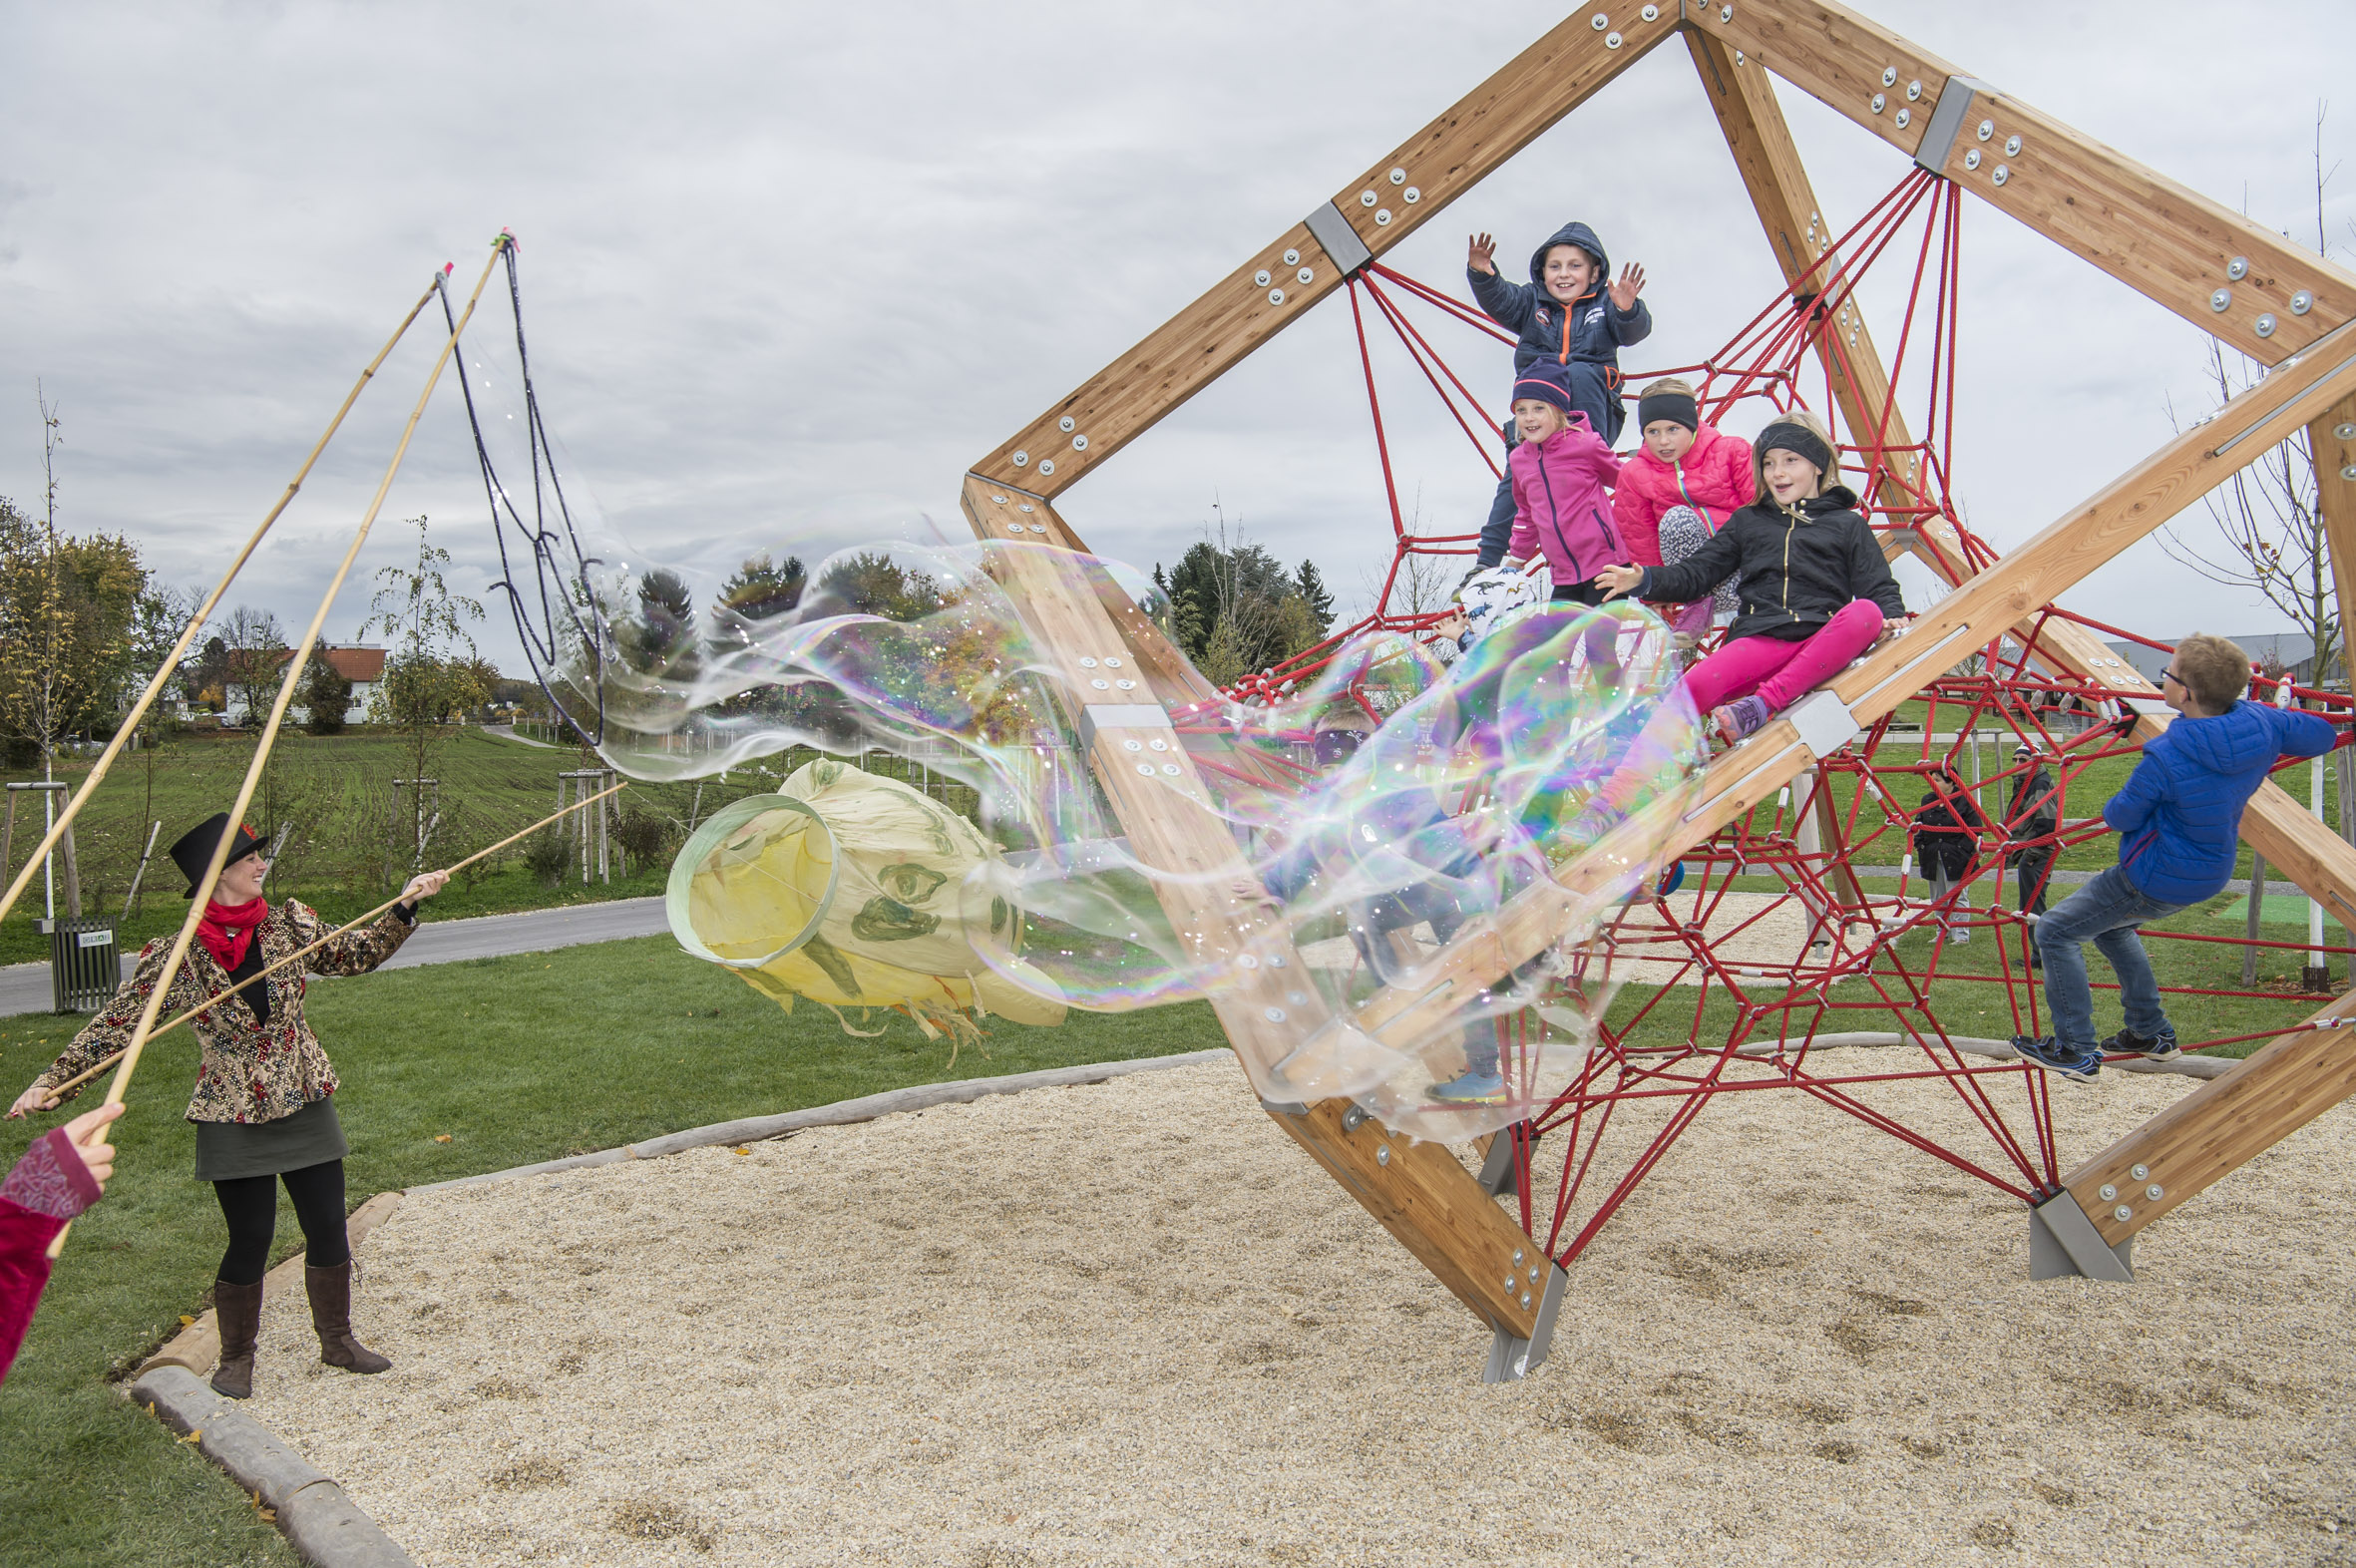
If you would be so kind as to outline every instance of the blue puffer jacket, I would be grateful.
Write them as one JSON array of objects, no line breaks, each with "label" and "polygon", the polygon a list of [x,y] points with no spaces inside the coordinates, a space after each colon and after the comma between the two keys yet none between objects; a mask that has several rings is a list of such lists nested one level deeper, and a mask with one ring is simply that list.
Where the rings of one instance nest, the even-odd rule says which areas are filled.
[{"label": "blue puffer jacket", "polygon": [[2236,860],[2238,827],[2245,805],[2280,756],[2316,757],[2334,748],[2337,734],[2329,723],[2314,714],[2243,700],[2219,716],[2176,718],[2164,733],[2149,742],[2127,785],[2103,809],[2106,822],[2121,832],[2120,864],[2139,891],[2152,898],[2179,905],[2194,904],[2219,892],[2230,878]]},{"label": "blue puffer jacket", "polygon": [[[1627,413],[1620,392],[1619,347],[1645,340],[1654,324],[1641,296],[1629,312],[1620,312],[1609,299],[1610,261],[1598,237],[1587,224],[1574,220],[1562,226],[1533,252],[1529,285],[1508,282],[1499,274],[1466,269],[1471,289],[1483,312],[1518,336],[1514,350],[1516,379],[1543,358],[1563,366],[1572,388],[1575,408],[1587,414],[1591,428],[1616,443]],[[1546,252],[1560,243],[1578,245],[1596,259],[1597,277],[1593,290],[1567,310],[1543,287]]]}]

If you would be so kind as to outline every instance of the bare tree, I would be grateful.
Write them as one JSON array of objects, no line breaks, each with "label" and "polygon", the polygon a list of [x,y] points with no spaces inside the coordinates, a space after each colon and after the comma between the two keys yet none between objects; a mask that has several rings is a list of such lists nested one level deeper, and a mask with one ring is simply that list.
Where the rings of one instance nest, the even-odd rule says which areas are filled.
[{"label": "bare tree", "polygon": [[[2204,505],[2215,532],[2192,541],[2171,524],[2162,530],[2161,546],[2172,559],[2219,585],[2257,591],[2312,641],[2314,679],[2320,681],[2343,662],[2343,638],[2314,453],[2303,429],[2205,497]],[[2260,381],[2264,366],[2211,340],[2208,374],[2221,402]],[[2328,259],[2331,254],[2325,216],[2325,190],[2339,165],[2326,168],[2323,158],[2323,130],[2328,104],[2320,104],[2315,117],[2313,187],[2318,251]],[[2183,428],[2170,407],[2171,423]]]}]

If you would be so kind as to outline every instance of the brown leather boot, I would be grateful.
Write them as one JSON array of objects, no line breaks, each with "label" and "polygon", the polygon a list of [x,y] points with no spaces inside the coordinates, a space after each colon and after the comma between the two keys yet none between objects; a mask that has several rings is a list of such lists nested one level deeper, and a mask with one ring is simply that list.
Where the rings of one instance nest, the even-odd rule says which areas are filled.
[{"label": "brown leather boot", "polygon": [[218,1368],[209,1381],[214,1391],[241,1400],[250,1396],[263,1282],[257,1281],[247,1285],[235,1285],[216,1279],[213,1294],[220,1344]]},{"label": "brown leather boot", "polygon": [[319,1339],[323,1364],[359,1373],[376,1373],[387,1370],[392,1364],[357,1341],[350,1329],[350,1311],[352,1264],[348,1259],[345,1264],[331,1268],[305,1267],[305,1281],[315,1329]]}]

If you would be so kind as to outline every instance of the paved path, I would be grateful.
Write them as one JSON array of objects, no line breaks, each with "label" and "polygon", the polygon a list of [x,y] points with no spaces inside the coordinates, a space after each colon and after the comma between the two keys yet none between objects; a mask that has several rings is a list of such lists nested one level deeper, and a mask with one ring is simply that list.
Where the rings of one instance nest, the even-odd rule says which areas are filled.
[{"label": "paved path", "polygon": [[[644,897],[531,912],[437,922],[429,917],[384,969],[394,969],[539,951],[662,933],[668,929],[661,897]],[[49,1010],[53,985],[47,963],[0,966],[0,1015]],[[133,954],[124,956],[127,975]]]}]

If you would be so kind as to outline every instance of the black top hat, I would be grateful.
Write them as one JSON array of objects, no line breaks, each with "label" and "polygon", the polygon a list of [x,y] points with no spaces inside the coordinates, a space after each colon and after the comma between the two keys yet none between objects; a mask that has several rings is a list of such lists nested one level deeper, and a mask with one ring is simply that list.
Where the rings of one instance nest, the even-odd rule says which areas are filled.
[{"label": "black top hat", "polygon": [[[227,829],[228,819],[226,812],[217,814],[191,830],[172,845],[168,852],[190,884],[183,898],[193,899],[221,835]],[[259,852],[263,844],[249,829],[241,826],[223,863],[223,869],[250,854]]]}]

